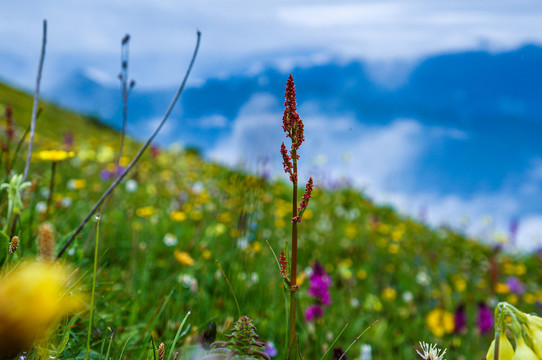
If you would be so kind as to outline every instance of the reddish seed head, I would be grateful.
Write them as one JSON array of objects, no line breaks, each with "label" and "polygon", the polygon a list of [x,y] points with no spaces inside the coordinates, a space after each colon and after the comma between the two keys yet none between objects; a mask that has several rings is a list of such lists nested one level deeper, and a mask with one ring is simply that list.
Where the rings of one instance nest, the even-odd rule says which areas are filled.
[{"label": "reddish seed head", "polygon": [[288,263],[285,254],[284,249],[281,249],[281,253],[279,258],[280,268],[280,272],[284,279],[288,281],[289,281]]},{"label": "reddish seed head", "polygon": [[292,167],[291,158],[288,154],[288,152],[285,145],[282,142],[281,148],[281,152],[283,159],[283,166],[285,173],[292,175]]},{"label": "reddish seed head", "polygon": [[301,201],[298,207],[298,216],[292,218],[292,222],[301,222],[301,219],[303,214],[307,207],[311,197],[313,189],[313,182],[312,177],[310,177],[308,183],[306,184],[306,188]]},{"label": "reddish seed head", "polygon": [[292,149],[298,149],[304,139],[303,132],[303,124],[297,112],[296,94],[294,81],[292,75],[290,75],[286,85],[285,96],[285,100],[284,104],[285,108],[283,118],[283,129],[292,140]]}]

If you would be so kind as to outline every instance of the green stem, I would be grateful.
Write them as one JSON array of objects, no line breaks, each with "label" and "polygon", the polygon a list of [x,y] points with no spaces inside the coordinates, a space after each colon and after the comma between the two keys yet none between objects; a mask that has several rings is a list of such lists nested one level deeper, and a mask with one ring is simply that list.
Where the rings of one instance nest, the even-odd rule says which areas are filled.
[{"label": "green stem", "polygon": [[191,313],[189,310],[188,312],[182,321],[181,324],[178,329],[174,339],[167,357],[166,356],[166,360],[168,360],[172,358],[175,347],[178,340],[180,336],[185,323],[188,317]]},{"label": "green stem", "polygon": [[227,277],[220,264],[218,260],[216,260],[216,262],[218,265],[229,287],[236,304],[239,316],[240,317],[242,315],[239,304],[232,286]]},{"label": "green stem", "polygon": [[48,195],[46,211],[45,217],[46,219],[49,217],[51,206],[53,195],[54,190],[55,180],[56,167],[57,161],[52,161],[51,175],[49,189],[49,195]]},{"label": "green stem", "polygon": [[[294,341],[295,335],[296,312],[296,308],[297,272],[297,250],[298,245],[297,232],[297,221],[292,221],[292,241],[290,275],[290,304],[288,328],[289,328],[288,335],[288,345],[290,349]],[[297,218],[297,156],[295,148],[292,151],[293,173],[294,173],[292,197],[292,219]]]},{"label": "green stem", "polygon": [[86,344],[87,350],[85,356],[85,360],[89,358],[90,354],[90,345],[91,335],[93,322],[95,299],[96,278],[97,270],[98,255],[99,233],[100,217],[99,213],[96,217],[97,221],[96,230],[95,244],[94,257],[93,271],[92,288],[91,296],[90,315],[88,331],[87,340],[87,346]]}]

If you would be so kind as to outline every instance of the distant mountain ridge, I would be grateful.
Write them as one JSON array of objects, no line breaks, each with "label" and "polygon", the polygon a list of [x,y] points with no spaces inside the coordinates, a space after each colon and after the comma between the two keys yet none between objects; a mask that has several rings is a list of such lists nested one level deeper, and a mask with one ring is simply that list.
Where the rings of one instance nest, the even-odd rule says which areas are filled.
[{"label": "distant mountain ridge", "polygon": [[[441,192],[456,190],[458,183],[465,187],[492,191],[500,187],[506,172],[522,173],[535,156],[542,157],[539,139],[542,132],[542,46],[528,45],[512,51],[497,53],[474,51],[433,56],[421,61],[411,72],[402,85],[392,89],[382,86],[372,79],[368,65],[362,62],[336,63],[293,69],[300,103],[317,103],[319,111],[331,117],[347,112],[366,125],[386,125],[399,118],[412,118],[427,126],[457,129],[457,142],[443,144],[438,150],[426,154],[419,170],[425,176],[419,180],[419,185],[434,188],[437,183]],[[267,69],[255,75],[235,75],[228,78],[207,80],[200,86],[187,88],[172,114],[173,131],[165,131],[162,143],[179,141],[201,147],[204,151],[212,147],[217,140],[229,134],[232,124],[242,108],[255,93],[264,93],[274,97],[281,103],[287,74],[276,69]],[[61,105],[97,115],[116,128],[121,128],[121,107],[120,86],[103,86],[87,77],[81,72],[70,77],[44,95]],[[129,97],[129,118],[131,134],[142,139],[149,133],[150,124],[162,115],[176,89],[140,90],[136,87]],[[487,162],[491,156],[500,160],[488,166]],[[207,121],[203,127],[204,119],[216,117],[219,121]],[[451,172],[455,179],[449,179]]]},{"label": "distant mountain ridge", "polygon": [[[542,64],[542,47],[528,45],[512,51],[494,54],[483,51],[476,51],[435,56],[425,59],[415,67],[404,84],[393,90],[386,89],[372,80],[366,65],[362,62],[352,62],[344,65],[335,63],[305,68],[296,68],[291,71],[295,76],[298,89],[303,93],[301,102],[316,99],[331,111],[338,108],[352,111],[365,121],[374,121],[401,116],[424,117],[428,119],[438,117],[437,121],[477,128],[468,118],[482,118],[493,116],[539,122],[542,120],[542,73],[539,69]],[[201,86],[186,89],[176,114],[190,119],[219,114],[231,121],[249,97],[256,92],[266,92],[280,97],[283,90],[285,73],[272,68],[255,75],[237,75],[224,79],[209,79]],[[45,95],[52,100],[70,108],[100,116],[105,121],[118,127],[121,119],[120,87],[99,85],[81,71],[70,75]],[[130,97],[131,119],[136,122],[159,115],[167,104],[175,89],[151,90],[140,90],[136,87]]]}]

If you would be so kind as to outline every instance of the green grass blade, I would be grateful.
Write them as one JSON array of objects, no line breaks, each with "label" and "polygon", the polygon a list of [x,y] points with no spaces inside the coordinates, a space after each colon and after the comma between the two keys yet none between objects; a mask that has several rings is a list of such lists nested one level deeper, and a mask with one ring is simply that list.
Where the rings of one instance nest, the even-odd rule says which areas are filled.
[{"label": "green grass blade", "polygon": [[372,326],[376,324],[379,320],[376,320],[359,335],[354,340],[348,347],[338,360],[340,360],[344,358],[351,347],[360,339],[363,334],[369,330]]},{"label": "green grass blade", "polygon": [[168,360],[172,358],[175,347],[178,340],[180,336],[185,323],[188,317],[188,316],[192,313],[189,311],[184,318],[181,324],[178,329],[175,337],[172,344],[171,345],[170,350],[167,357],[165,358]]},{"label": "green grass blade", "polygon": [[99,234],[100,216],[99,213],[96,217],[97,221],[95,243],[94,256],[93,270],[92,289],[91,296],[90,315],[88,331],[86,349],[86,353],[84,359],[86,360],[90,355],[90,344],[92,329],[94,312],[95,300],[96,277],[97,271],[98,254]]},{"label": "green grass blade", "polygon": [[123,355],[127,345],[131,338],[130,336],[124,343],[124,344],[120,353],[119,358],[121,360],[123,359]]}]

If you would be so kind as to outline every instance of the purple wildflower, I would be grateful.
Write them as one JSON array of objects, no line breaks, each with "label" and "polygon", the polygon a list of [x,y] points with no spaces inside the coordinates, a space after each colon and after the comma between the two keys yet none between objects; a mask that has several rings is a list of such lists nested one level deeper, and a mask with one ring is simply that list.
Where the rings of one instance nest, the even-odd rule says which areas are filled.
[{"label": "purple wildflower", "polygon": [[306,322],[309,322],[317,318],[323,317],[324,311],[320,306],[321,305],[312,305],[307,308],[305,314],[305,318]]},{"label": "purple wildflower", "polygon": [[525,292],[525,287],[523,283],[516,277],[512,276],[507,279],[506,283],[508,286],[511,292],[517,294],[521,294]]},{"label": "purple wildflower", "polygon": [[464,304],[460,304],[456,309],[454,313],[454,333],[457,334],[465,332],[466,328],[466,321],[467,321],[466,317],[465,308]]},{"label": "purple wildflower", "polygon": [[329,306],[331,302],[331,298],[329,290],[331,285],[331,279],[323,267],[319,262],[315,262],[313,266],[313,271],[310,277],[310,287],[308,291],[308,295],[314,297],[316,304],[306,309],[305,318],[307,322],[322,316],[324,312],[322,306]]},{"label": "purple wildflower", "polygon": [[265,348],[265,353],[270,357],[274,357],[278,355],[278,352],[274,344],[274,343],[269,341],[269,342],[266,343]]},{"label": "purple wildflower", "polygon": [[315,262],[313,266],[313,272],[310,277],[310,287],[308,291],[308,295],[315,297],[316,301],[326,306],[330,305],[331,299],[329,289],[331,285],[331,278],[326,272],[323,266],[319,262]]},{"label": "purple wildflower", "polygon": [[113,176],[113,172],[105,169],[100,172],[100,178],[105,181],[108,180],[110,180]]},{"label": "purple wildflower", "polygon": [[478,312],[477,321],[478,329],[481,334],[486,334],[491,332],[493,327],[493,315],[491,310],[485,303],[481,302],[478,305]]}]

